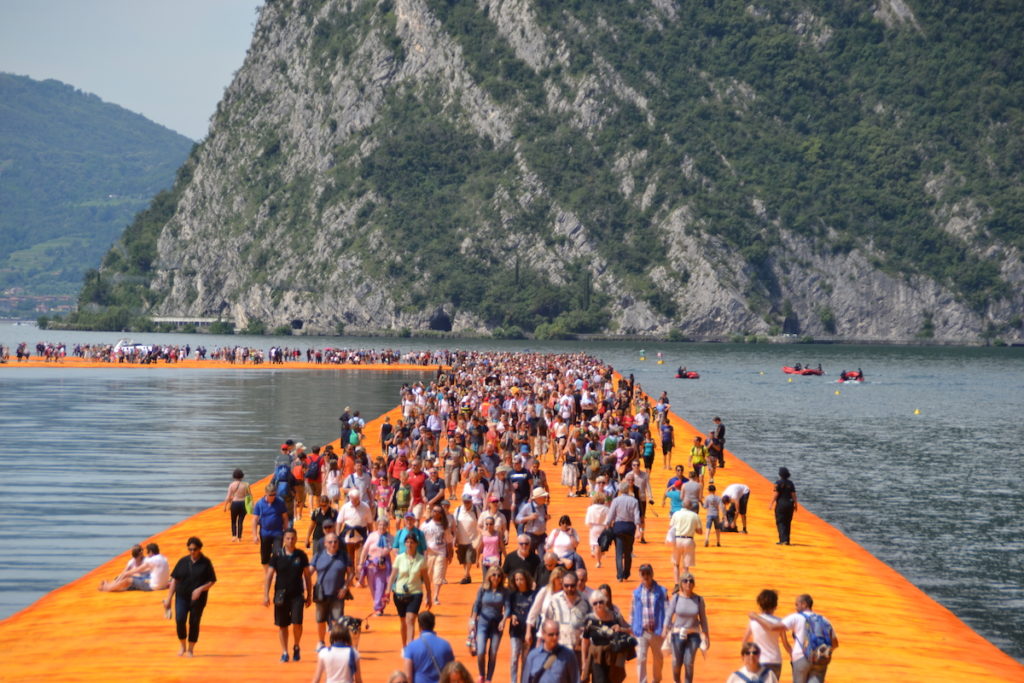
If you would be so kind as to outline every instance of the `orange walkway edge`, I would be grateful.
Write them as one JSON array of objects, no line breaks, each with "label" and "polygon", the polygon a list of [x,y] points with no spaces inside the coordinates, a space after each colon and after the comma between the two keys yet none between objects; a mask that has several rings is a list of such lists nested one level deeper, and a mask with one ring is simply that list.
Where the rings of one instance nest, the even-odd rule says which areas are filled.
[{"label": "orange walkway edge", "polygon": [[[739,480],[751,487],[748,535],[725,534],[722,548],[697,548],[696,589],[707,600],[712,642],[707,658],[697,662],[697,681],[722,681],[739,666],[739,646],[756,594],[767,586],[780,591],[780,614],[786,614],[796,594],[807,592],[836,628],[842,643],[829,670],[829,681],[1024,680],[1024,668],[894,571],[823,520],[801,507],[794,520],[793,547],[775,546],[774,518],[767,508],[772,484],[730,453],[716,481],[720,488]],[[127,551],[0,623],[0,646],[7,655],[0,681],[102,681],[310,680],[315,664],[315,628],[311,610],[307,610],[302,662],[282,664],[271,609],[262,607],[262,576],[256,544],[229,542],[229,516],[216,505],[152,537],[172,563],[185,554],[186,537],[200,536],[220,578],[211,593],[194,659],[178,658],[174,623],[164,619],[159,595],[135,592],[108,594],[95,590],[99,580],[114,577],[126,561]],[[614,602],[627,614],[639,562],[652,562],[657,580],[667,585],[673,574],[664,539],[668,510],[657,505],[648,519],[648,545],[637,545],[633,583],[615,583],[613,556],[607,556],[602,569],[596,569],[584,548],[591,574],[588,585],[611,584]],[[393,606],[380,618],[373,618],[360,643],[364,682],[378,683],[401,664],[401,644]],[[452,643],[457,657],[476,675],[475,662],[464,646],[468,616],[480,574],[475,569],[473,586],[445,585],[437,608],[438,632]],[[588,533],[581,523],[588,500],[565,497],[558,471],[546,465],[553,492],[552,515],[570,514],[585,545]],[[679,462],[698,429],[672,414],[678,445],[674,462]],[[359,590],[346,612],[363,617],[371,612],[368,591]],[[494,682],[508,681],[508,646],[503,642]],[[373,441],[384,415],[366,425],[371,456],[380,451]],[[655,466],[653,487],[658,497],[668,473]],[[408,366],[379,366],[371,369],[434,370]],[[635,661],[627,664],[628,681],[636,681]],[[224,463],[226,488],[232,463]],[[448,576],[457,578],[458,566],[453,564]],[[671,681],[668,661],[662,680]],[[300,364],[255,367],[298,368]],[[394,420],[400,414],[397,408],[387,413]],[[302,520],[298,528],[303,535],[308,521]],[[792,680],[786,666],[782,680]],[[798,490],[810,484],[796,480]]]}]

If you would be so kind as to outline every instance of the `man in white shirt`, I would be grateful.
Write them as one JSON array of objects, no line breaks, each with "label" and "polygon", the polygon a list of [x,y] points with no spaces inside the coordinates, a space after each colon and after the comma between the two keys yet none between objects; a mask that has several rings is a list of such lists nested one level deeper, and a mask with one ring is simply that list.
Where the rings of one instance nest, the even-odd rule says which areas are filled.
[{"label": "man in white shirt", "polygon": [[136,567],[127,571],[116,581],[101,583],[100,590],[106,592],[119,592],[128,590],[151,591],[159,591],[168,588],[170,571],[168,560],[161,554],[157,543],[148,543],[145,549],[148,556]]},{"label": "man in white shirt", "polygon": [[737,482],[726,487],[722,495],[724,502],[727,497],[731,501],[735,502],[737,506],[737,512],[742,522],[742,533],[747,533],[747,517],[746,517],[748,502],[750,495],[750,489],[747,485]]},{"label": "man in white shirt", "polygon": [[473,497],[469,494],[464,494],[462,498],[462,505],[456,509],[454,514],[455,530],[456,557],[464,569],[464,575],[459,584],[471,584],[470,570],[476,562],[476,552],[475,547],[478,531],[478,517],[473,506]]},{"label": "man in white shirt", "polygon": [[369,528],[373,521],[373,512],[367,504],[362,502],[359,490],[354,488],[348,491],[349,501],[342,505],[338,512],[337,523],[338,533],[347,550],[351,568],[356,568],[358,555],[363,543],[369,535]]},{"label": "man in white shirt", "polygon": [[[758,614],[750,613],[749,617],[757,622],[767,631],[792,631],[794,643],[791,654],[792,675],[794,683],[824,683],[825,677],[832,653],[839,645],[838,637],[828,620],[812,611],[814,599],[808,594],[801,594],[795,598],[796,612],[786,616],[779,622],[769,620]],[[812,641],[812,634],[815,630],[824,634],[828,644],[816,646]]]},{"label": "man in white shirt", "polygon": [[669,526],[669,540],[673,550],[672,562],[674,573],[674,581],[677,585],[681,574],[687,572],[695,565],[695,546],[694,535],[700,533],[701,524],[699,516],[694,512],[684,507],[672,515]]}]

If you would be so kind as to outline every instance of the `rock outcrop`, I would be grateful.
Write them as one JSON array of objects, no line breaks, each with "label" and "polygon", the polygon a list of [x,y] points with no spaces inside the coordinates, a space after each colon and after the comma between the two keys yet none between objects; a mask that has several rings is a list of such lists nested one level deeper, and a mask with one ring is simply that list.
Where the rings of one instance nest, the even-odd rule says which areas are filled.
[{"label": "rock outcrop", "polygon": [[[836,82],[829,61],[841,58],[852,82],[873,71],[844,52],[862,33],[892,31],[895,40],[912,41],[928,22],[901,1],[863,2],[860,13],[828,13],[778,2],[700,11],[670,0],[624,3],[557,3],[520,0],[272,0],[262,9],[247,58],[227,92],[178,189],[175,213],[159,232],[145,300],[146,312],[156,315],[219,316],[241,328],[257,318],[270,328],[299,319],[304,333],[405,328],[480,333],[515,327],[540,333],[593,332],[724,337],[738,333],[900,340],[923,334],[946,340],[1020,339],[1023,271],[1018,236],[985,228],[1002,200],[993,194],[975,198],[947,189],[975,173],[941,141],[925,138],[903,96]],[[860,46],[881,61],[884,48]]]}]

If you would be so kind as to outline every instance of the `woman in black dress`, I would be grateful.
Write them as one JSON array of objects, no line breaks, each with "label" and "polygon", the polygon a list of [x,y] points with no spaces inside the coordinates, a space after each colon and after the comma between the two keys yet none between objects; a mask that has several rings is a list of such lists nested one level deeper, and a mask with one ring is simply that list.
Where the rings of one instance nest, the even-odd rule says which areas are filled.
[{"label": "woman in black dress", "polygon": [[206,604],[208,591],[217,580],[212,563],[201,551],[203,544],[198,537],[193,536],[188,539],[187,544],[189,554],[178,561],[171,574],[168,596],[163,602],[165,609],[170,612],[172,599],[174,602],[177,633],[180,643],[179,656],[186,655],[191,657],[198,638],[201,617]]},{"label": "woman in black dress", "polygon": [[775,483],[774,494],[769,506],[770,511],[774,507],[779,540],[777,544],[790,545],[790,532],[793,515],[797,508],[797,496],[795,486],[790,480],[790,471],[785,467],[779,467],[779,478]]}]

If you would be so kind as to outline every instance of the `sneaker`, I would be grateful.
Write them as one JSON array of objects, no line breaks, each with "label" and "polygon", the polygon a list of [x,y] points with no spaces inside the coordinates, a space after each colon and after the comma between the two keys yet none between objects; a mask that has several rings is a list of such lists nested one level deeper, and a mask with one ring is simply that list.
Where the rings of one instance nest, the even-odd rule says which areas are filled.
[{"label": "sneaker", "polygon": [[300,661],[300,647],[296,645],[293,649],[293,655],[292,659],[296,662]]},{"label": "sneaker", "polygon": [[280,660],[282,663],[286,663],[289,661],[289,657],[287,653],[286,652],[281,654]]},{"label": "sneaker", "polygon": [[465,577],[458,582],[461,584],[470,584],[471,582],[471,578],[467,577]]}]

